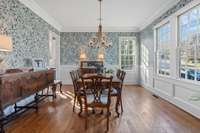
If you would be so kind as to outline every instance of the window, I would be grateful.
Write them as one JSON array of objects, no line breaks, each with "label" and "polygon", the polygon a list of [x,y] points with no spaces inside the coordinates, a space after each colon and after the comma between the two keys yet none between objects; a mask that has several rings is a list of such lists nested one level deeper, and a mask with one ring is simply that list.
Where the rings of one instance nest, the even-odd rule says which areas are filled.
[{"label": "window", "polygon": [[57,44],[56,40],[55,33],[54,33],[50,31],[49,34],[49,65],[53,67],[57,66],[56,65],[56,42]]},{"label": "window", "polygon": [[120,55],[119,59],[120,61],[120,65],[121,69],[127,70],[131,70],[134,68],[132,67],[136,65],[136,41],[135,37],[120,37],[120,44],[119,42],[120,50]]},{"label": "window", "polygon": [[197,0],[179,10],[175,13],[165,19],[154,27],[154,33],[156,33],[155,39],[155,43],[154,47],[156,48],[154,56],[155,58],[155,72],[160,75],[168,75],[172,78],[183,79],[191,81],[196,82],[200,81],[200,2]]},{"label": "window", "polygon": [[179,30],[179,46],[180,66],[180,78],[190,80],[200,81],[200,6],[198,6],[194,8],[179,16],[179,24],[178,22]]},{"label": "window", "polygon": [[142,65],[147,66],[149,66],[149,51],[143,44],[141,47],[141,59],[142,63],[141,61]]},{"label": "window", "polygon": [[159,75],[170,75],[170,43],[171,39],[170,35],[171,35],[170,29],[170,25],[171,24],[167,23],[163,25],[158,28],[157,27],[156,33],[157,31],[157,71]]}]

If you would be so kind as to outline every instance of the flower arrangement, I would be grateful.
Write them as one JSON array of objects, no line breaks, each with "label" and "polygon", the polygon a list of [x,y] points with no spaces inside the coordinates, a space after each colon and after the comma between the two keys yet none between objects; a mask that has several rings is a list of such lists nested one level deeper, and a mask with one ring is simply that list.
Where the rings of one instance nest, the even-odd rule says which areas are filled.
[{"label": "flower arrangement", "polygon": [[109,74],[113,74],[114,71],[111,69],[109,69],[105,71],[107,72],[105,73]]}]

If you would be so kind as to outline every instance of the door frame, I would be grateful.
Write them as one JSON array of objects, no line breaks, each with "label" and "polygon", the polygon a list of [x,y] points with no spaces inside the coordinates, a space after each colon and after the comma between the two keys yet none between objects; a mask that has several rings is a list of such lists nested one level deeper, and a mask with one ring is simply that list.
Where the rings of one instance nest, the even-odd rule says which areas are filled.
[{"label": "door frame", "polygon": [[[49,43],[52,41],[56,41],[55,44],[56,44],[55,57],[56,55],[55,60],[56,74],[56,79],[59,80],[60,78],[60,35],[59,35],[52,31],[49,31]],[[50,65],[49,63],[49,67],[52,67]],[[50,45],[51,44],[47,45],[50,46]]]}]

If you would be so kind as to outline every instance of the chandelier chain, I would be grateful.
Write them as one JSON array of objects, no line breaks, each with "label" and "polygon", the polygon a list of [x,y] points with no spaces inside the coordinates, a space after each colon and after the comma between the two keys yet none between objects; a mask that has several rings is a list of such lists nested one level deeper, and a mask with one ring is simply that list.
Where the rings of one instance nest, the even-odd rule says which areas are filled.
[{"label": "chandelier chain", "polygon": [[101,2],[99,2],[100,10],[100,16],[99,20],[100,22],[100,26],[102,23],[102,0],[98,0]]}]

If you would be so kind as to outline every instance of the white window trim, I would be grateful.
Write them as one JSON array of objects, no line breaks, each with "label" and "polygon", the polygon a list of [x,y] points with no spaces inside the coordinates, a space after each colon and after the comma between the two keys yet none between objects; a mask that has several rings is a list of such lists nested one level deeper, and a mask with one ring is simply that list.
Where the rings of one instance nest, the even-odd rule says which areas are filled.
[{"label": "white window trim", "polygon": [[[119,58],[118,56],[119,62],[119,66],[121,70],[121,46],[120,41],[121,43],[122,39],[126,38],[125,39],[135,40],[136,42],[136,49],[135,53],[136,51],[135,56],[136,56],[135,59],[135,65],[133,63],[133,67],[134,66],[136,67],[138,63],[138,53],[139,55],[138,50],[138,45],[137,38],[134,36],[120,36],[119,38],[119,52],[118,50],[119,54]],[[128,70],[125,69],[126,72],[131,71],[135,70],[134,69],[134,67],[132,69]]]},{"label": "white window trim", "polygon": [[[178,30],[178,17],[186,12],[199,5],[200,5],[200,0],[193,0],[193,1],[189,3],[184,7],[179,10],[165,19],[161,21],[161,22],[154,26],[153,31],[154,29],[154,77],[161,77],[180,80],[183,81],[191,83],[194,83],[200,85],[200,81],[192,81],[185,79],[180,78],[180,52],[178,48],[178,39],[179,35]],[[163,25],[167,23],[168,21],[171,25],[171,37],[172,35],[171,42],[171,46],[173,46],[173,50],[171,54],[170,52],[170,57],[173,57],[169,60],[171,61],[170,66],[171,64],[170,71],[170,75],[161,75],[157,73],[157,28],[158,28]],[[175,68],[177,69],[174,69]]]},{"label": "white window trim", "polygon": [[[159,74],[159,71],[157,67],[158,67],[158,54],[157,56],[158,52],[158,39],[157,32],[159,28],[167,24],[170,24],[170,37],[171,35],[170,39],[172,40],[172,29],[171,22],[170,18],[168,19],[166,19],[161,22],[154,27],[154,44],[155,42],[154,47],[154,58],[155,62],[154,65],[155,67],[154,74],[160,77],[166,77],[168,78],[172,76],[171,67],[171,59],[172,61],[171,50],[170,53],[170,71],[169,69],[170,75],[167,75]],[[171,46],[174,44],[169,45]]]}]

